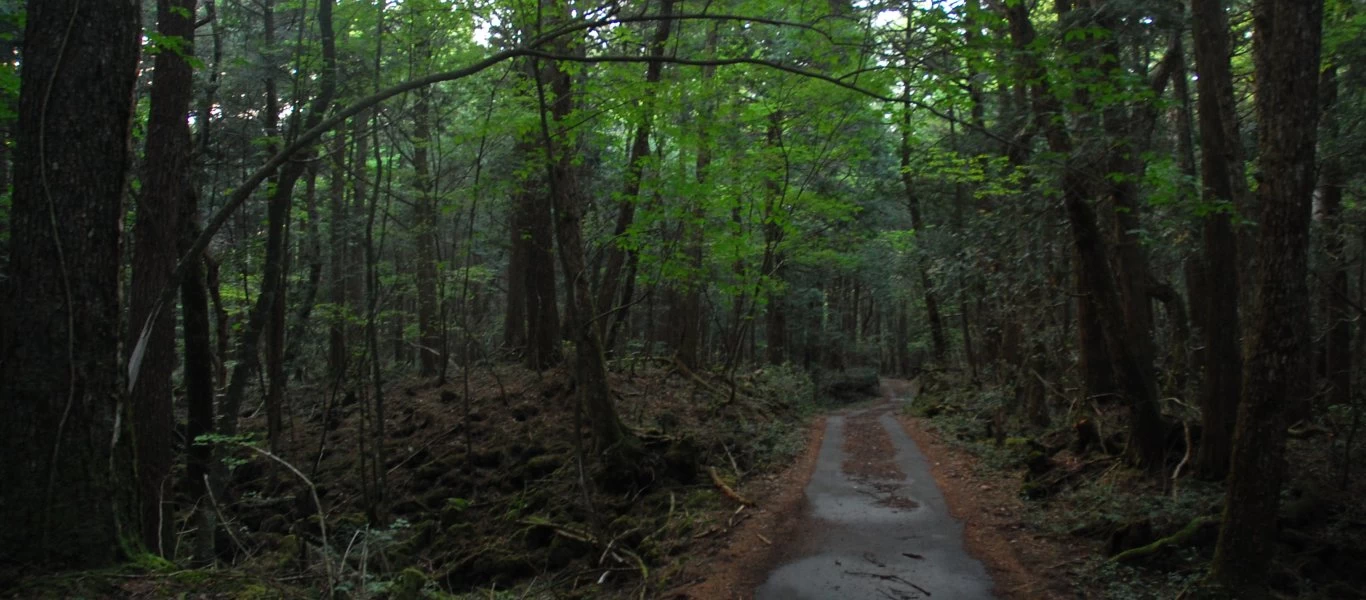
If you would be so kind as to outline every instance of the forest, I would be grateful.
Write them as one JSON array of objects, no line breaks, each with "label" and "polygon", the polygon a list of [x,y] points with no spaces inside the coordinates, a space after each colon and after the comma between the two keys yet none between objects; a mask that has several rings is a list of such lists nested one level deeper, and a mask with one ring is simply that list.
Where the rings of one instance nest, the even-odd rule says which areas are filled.
[{"label": "forest", "polygon": [[[766,575],[823,524],[802,518],[804,483],[833,443],[849,478],[895,510],[944,512],[999,598],[1366,598],[1366,422],[1366,1],[1329,0],[0,0],[0,598],[756,598],[853,598],[763,592]],[[897,497],[879,482],[917,477],[900,457],[907,430],[947,502]],[[863,557],[888,573],[849,572],[904,589],[867,598],[956,597],[886,560]],[[907,548],[894,558],[912,564],[933,553]]]}]

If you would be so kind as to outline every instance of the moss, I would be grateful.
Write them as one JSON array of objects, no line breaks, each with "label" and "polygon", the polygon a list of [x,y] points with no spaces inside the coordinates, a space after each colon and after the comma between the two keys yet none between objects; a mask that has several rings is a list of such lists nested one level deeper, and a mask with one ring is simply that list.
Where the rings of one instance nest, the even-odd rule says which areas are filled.
[{"label": "moss", "polygon": [[268,600],[277,596],[273,592],[264,585],[254,583],[246,586],[237,592],[233,600]]},{"label": "moss", "polygon": [[157,555],[147,552],[142,552],[132,556],[131,561],[134,565],[152,572],[167,572],[175,570],[176,566],[168,560]]},{"label": "moss", "polygon": [[210,581],[212,577],[211,573],[204,570],[193,569],[191,570],[180,571],[173,574],[172,578],[177,584],[196,587],[202,586]]},{"label": "moss", "polygon": [[429,581],[428,575],[416,568],[410,567],[403,570],[394,581],[390,594],[391,600],[418,600],[423,597],[423,590]]}]

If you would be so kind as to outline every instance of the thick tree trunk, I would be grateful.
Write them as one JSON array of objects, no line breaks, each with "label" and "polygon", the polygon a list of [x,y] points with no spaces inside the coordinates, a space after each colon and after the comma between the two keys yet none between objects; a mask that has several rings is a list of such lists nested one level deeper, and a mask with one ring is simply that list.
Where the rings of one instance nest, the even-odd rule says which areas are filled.
[{"label": "thick tree trunk", "polygon": [[[187,116],[193,93],[193,74],[187,58],[193,51],[195,0],[157,0],[157,27],[159,35],[185,41],[179,52],[160,52],[155,56],[147,130],[144,171],[134,227],[132,290],[130,296],[129,323],[138,330],[154,311],[163,288],[169,285],[179,252],[177,246],[181,208],[190,189],[191,139]],[[175,368],[175,312],[161,309],[148,337],[139,377],[130,398],[134,422],[142,524],[142,540],[149,550],[166,557],[173,528],[167,505],[172,461],[173,422],[171,376]]]},{"label": "thick tree trunk", "polygon": [[1318,116],[1318,94],[1323,6],[1322,0],[1258,0],[1254,4],[1254,61],[1258,85],[1257,104],[1261,182],[1258,191],[1261,210],[1257,264],[1257,291],[1249,321],[1248,355],[1237,419],[1225,510],[1211,570],[1211,579],[1247,596],[1262,596],[1277,547],[1277,517],[1285,472],[1286,409],[1306,399],[1310,392],[1309,292],[1307,283],[1310,209],[1313,190]]},{"label": "thick tree trunk", "polygon": [[1242,356],[1239,341],[1241,333],[1239,314],[1240,292],[1238,248],[1231,217],[1237,203],[1235,180],[1243,177],[1243,166],[1236,136],[1236,117],[1231,111],[1234,105],[1228,29],[1222,0],[1191,0],[1198,97],[1198,119],[1202,145],[1201,161],[1202,203],[1213,210],[1202,218],[1202,242],[1200,259],[1203,295],[1192,299],[1192,304],[1200,302],[1203,382],[1200,391],[1202,430],[1195,468],[1198,475],[1206,479],[1222,479],[1228,472],[1238,402],[1241,394]]},{"label": "thick tree trunk", "polygon": [[0,562],[84,568],[109,564],[141,545],[126,400],[119,352],[121,237],[124,192],[131,163],[130,134],[141,31],[138,1],[30,0],[27,7],[16,136],[8,275],[0,319],[0,394],[6,411],[0,422],[0,523]]}]

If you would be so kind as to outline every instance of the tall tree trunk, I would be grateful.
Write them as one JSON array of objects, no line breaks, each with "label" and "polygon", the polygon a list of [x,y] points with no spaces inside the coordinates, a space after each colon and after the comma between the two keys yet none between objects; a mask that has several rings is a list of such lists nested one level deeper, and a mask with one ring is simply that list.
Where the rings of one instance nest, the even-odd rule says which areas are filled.
[{"label": "tall tree trunk", "polygon": [[1253,7],[1254,28],[1253,55],[1258,85],[1256,100],[1259,137],[1259,163],[1262,179],[1258,192],[1261,207],[1257,264],[1257,291],[1249,320],[1248,354],[1237,421],[1223,521],[1211,568],[1211,579],[1248,596],[1262,595],[1277,546],[1277,517],[1286,466],[1284,459],[1286,409],[1308,397],[1310,373],[1308,262],[1309,229],[1319,108],[1318,97],[1323,0],[1257,0]]},{"label": "tall tree trunk", "polygon": [[[1327,267],[1321,288],[1321,303],[1328,328],[1323,350],[1325,375],[1329,388],[1325,404],[1346,407],[1352,405],[1352,322],[1355,315],[1347,299],[1349,293],[1345,234],[1342,212],[1343,189],[1346,184],[1346,176],[1341,158],[1326,155],[1320,167],[1317,196],[1319,204],[1318,212],[1323,229],[1323,244]],[[1334,65],[1323,70],[1320,87],[1323,97],[1325,142],[1335,142],[1339,134],[1338,113],[1342,109],[1338,104],[1338,68]]]},{"label": "tall tree trunk", "polygon": [[294,318],[286,336],[287,343],[284,359],[285,366],[294,367],[305,337],[313,310],[315,306],[324,268],[321,235],[319,227],[320,217],[317,198],[317,180],[319,172],[319,161],[310,161],[306,180],[305,203],[305,212],[306,216],[304,238],[299,253],[300,261],[307,264],[307,275]]},{"label": "tall tree trunk", "polygon": [[[657,60],[648,62],[645,77],[646,91],[640,107],[640,121],[637,125],[629,153],[625,180],[612,240],[607,251],[606,266],[600,282],[596,306],[598,311],[606,313],[617,308],[617,291],[623,284],[621,276],[629,254],[635,255],[634,249],[628,252],[623,239],[634,220],[635,209],[640,200],[641,184],[645,169],[645,163],[650,155],[650,138],[656,104],[654,90],[661,78],[663,62]],[[649,57],[656,59],[662,58],[674,22],[670,18],[675,0],[661,0],[659,14],[662,19],[658,22],[648,49]],[[607,313],[596,325],[601,336],[609,331],[616,316]],[[629,302],[629,296],[622,300],[623,305]],[[605,351],[612,352],[610,343]]]},{"label": "tall tree trunk", "polygon": [[346,316],[348,312],[348,280],[350,276],[348,266],[349,251],[348,246],[350,217],[345,195],[347,177],[346,172],[346,128],[340,128],[334,132],[330,148],[328,201],[329,205],[329,267],[328,300],[332,307],[328,328],[328,378],[334,382],[340,382],[345,374],[348,360]]},{"label": "tall tree trunk", "polygon": [[[132,327],[141,327],[155,310],[161,292],[170,282],[177,258],[178,221],[190,186],[191,139],[187,116],[193,93],[193,74],[187,58],[193,54],[195,0],[157,0],[157,29],[160,36],[183,41],[177,52],[161,51],[155,57],[150,97],[145,156],[146,164],[134,227],[133,267],[129,317]],[[171,375],[175,368],[175,315],[173,310],[162,310],[152,324],[142,359],[141,374],[131,392],[130,404],[134,420],[143,542],[151,552],[167,557],[173,520],[167,507],[172,458],[173,421]]]},{"label": "tall tree trunk", "polygon": [[[621,451],[620,443],[631,441],[631,436],[620,421],[610,391],[601,339],[592,320],[595,312],[582,234],[582,224],[585,198],[579,182],[572,139],[569,135],[570,117],[575,105],[572,77],[554,61],[547,64],[545,76],[549,84],[549,116],[544,109],[547,104],[545,90],[539,79],[537,88],[542,100],[541,120],[548,160],[550,191],[555,217],[555,236],[558,243],[560,261],[566,283],[566,322],[575,346],[573,371],[579,397],[600,451]],[[543,0],[558,18],[568,17],[568,6],[559,0]],[[562,42],[558,51],[569,53],[577,51]],[[553,118],[553,135],[547,117]]]},{"label": "tall tree trunk", "polygon": [[27,4],[16,133],[8,276],[0,313],[0,398],[4,398],[5,416],[0,421],[0,521],[0,562],[88,568],[112,563],[140,537],[129,432],[125,388],[119,356],[121,225],[124,214],[123,196],[131,163],[130,132],[141,32],[139,3],[130,1],[30,0]]},{"label": "tall tree trunk", "polygon": [[[782,364],[787,360],[788,344],[787,321],[787,309],[784,288],[785,257],[780,248],[783,242],[784,232],[778,213],[782,211],[784,187],[781,177],[782,170],[773,165],[766,177],[765,186],[766,203],[762,228],[764,236],[764,255],[760,272],[760,280],[769,279],[775,282],[769,289],[779,288],[779,292],[769,292],[765,315],[765,330],[768,362],[775,365]],[[768,149],[772,152],[783,152],[782,141],[784,114],[783,110],[775,110],[769,117],[766,133]],[[754,296],[757,300],[760,296],[760,290],[756,288]]]},{"label": "tall tree trunk", "polygon": [[1243,359],[1239,342],[1241,331],[1239,315],[1240,292],[1238,246],[1231,219],[1237,201],[1235,180],[1243,178],[1243,165],[1238,145],[1230,59],[1229,34],[1222,0],[1192,0],[1191,7],[1198,96],[1198,120],[1202,144],[1201,162],[1202,202],[1209,211],[1202,220],[1201,287],[1207,292],[1200,297],[1192,297],[1192,304],[1200,302],[1203,382],[1200,391],[1202,430],[1195,468],[1198,475],[1206,479],[1222,479],[1228,471],[1241,384]]},{"label": "tall tree trunk", "polygon": [[[518,232],[514,244],[521,243],[522,272],[526,311],[527,345],[525,364],[533,370],[546,370],[561,362],[561,328],[557,296],[554,255],[555,235],[551,209],[553,202],[544,194],[544,185],[529,183],[515,195],[514,222]],[[520,155],[530,159],[538,153],[528,142],[520,142],[518,146]]]},{"label": "tall tree trunk", "polygon": [[[184,348],[184,380],[187,411],[186,439],[186,475],[194,507],[194,521],[196,529],[192,546],[192,563],[202,566],[212,564],[215,558],[216,515],[210,500],[209,478],[213,455],[213,445],[206,443],[197,443],[198,438],[214,432],[214,366],[210,332],[209,309],[203,261],[191,262],[181,283],[181,296]],[[189,189],[181,216],[181,237],[179,247],[182,253],[188,250],[199,233],[197,193]]]},{"label": "tall tree trunk", "polygon": [[[428,88],[416,90],[416,99],[413,110],[414,127],[413,156],[416,189],[418,196],[414,212],[415,239],[417,260],[416,271],[419,341],[419,376],[433,377],[438,376],[444,333],[439,317],[440,307],[437,295],[438,279],[437,252],[439,241],[437,220],[438,210],[433,178],[430,173],[428,147],[431,142],[430,107],[431,93]],[[424,37],[415,50],[419,62],[425,66],[430,63],[431,53],[430,45]]]},{"label": "tall tree trunk", "polygon": [[[238,338],[234,353],[236,362],[229,377],[227,388],[221,404],[218,425],[219,432],[229,436],[237,434],[239,415],[246,388],[258,363],[258,349],[261,336],[265,332],[276,301],[281,301],[285,256],[285,227],[295,185],[306,170],[306,161],[287,162],[281,169],[275,187],[269,190],[267,214],[268,228],[261,289],[249,315],[246,327]],[[319,125],[335,93],[336,76],[335,46],[331,20],[334,0],[322,0],[317,9],[325,63],[320,82],[319,93],[310,104],[302,129],[307,130]]]},{"label": "tall tree trunk", "polygon": [[1107,258],[1109,254],[1106,241],[1097,224],[1096,212],[1089,201],[1090,179],[1074,153],[1073,141],[1061,118],[1064,113],[1060,101],[1050,88],[1046,72],[1033,49],[1036,35],[1025,4],[1019,3],[1006,8],[1014,44],[1019,52],[1023,74],[1032,82],[1031,97],[1036,125],[1044,133],[1051,151],[1068,159],[1061,181],[1063,203],[1072,235],[1082,288],[1077,291],[1093,299],[1096,319],[1110,354],[1118,392],[1129,408],[1130,432],[1128,459],[1134,465],[1153,470],[1162,468],[1165,432],[1157,405],[1157,392],[1149,364],[1144,364],[1142,356],[1132,346],[1124,312],[1119,289]]},{"label": "tall tree trunk", "polygon": [[[899,151],[900,155],[900,173],[908,211],[910,215],[912,232],[922,231],[924,226],[911,168],[911,125],[910,82],[905,80],[906,92],[905,101],[902,107],[901,131]],[[918,269],[931,335],[932,345],[935,361],[941,363],[945,361],[949,350],[939,307],[939,301],[927,267],[921,259]],[[908,21],[905,37],[908,51],[912,35],[912,27]],[[906,69],[910,69],[910,57],[906,56]],[[915,9],[908,6],[905,10],[909,13]]]},{"label": "tall tree trunk", "polygon": [[[680,227],[687,263],[692,272],[693,280],[685,283],[682,289],[670,287],[669,298],[669,344],[675,351],[678,359],[689,368],[696,369],[702,365],[703,318],[702,313],[702,278],[705,211],[700,198],[689,198],[692,205],[690,216]],[[704,95],[697,117],[697,152],[694,165],[696,181],[701,187],[708,183],[708,173],[712,160],[711,134],[710,129],[714,123],[712,107],[714,103],[710,95],[714,90],[715,66],[705,66],[701,68],[699,88]],[[718,25],[713,25],[708,31],[704,45],[704,56],[714,56],[718,40]]]}]

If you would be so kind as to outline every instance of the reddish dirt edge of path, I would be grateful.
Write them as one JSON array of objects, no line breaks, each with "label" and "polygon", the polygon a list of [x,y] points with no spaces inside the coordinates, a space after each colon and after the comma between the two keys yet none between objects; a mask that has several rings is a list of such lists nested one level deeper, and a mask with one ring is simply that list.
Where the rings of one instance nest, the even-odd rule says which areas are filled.
[{"label": "reddish dirt edge of path", "polygon": [[1062,569],[1079,559],[1059,543],[1026,530],[1019,517],[1024,508],[1012,479],[988,478],[976,473],[972,465],[977,459],[964,451],[950,447],[925,428],[922,419],[898,414],[898,419],[929,461],[933,476],[944,496],[953,516],[964,524],[966,549],[988,568],[995,582],[995,595],[1006,600],[1061,600],[1073,597],[1066,584],[1068,577]]},{"label": "reddish dirt edge of path", "polygon": [[823,440],[826,418],[822,417],[813,420],[808,429],[806,450],[794,463],[770,480],[763,480],[742,492],[756,502],[757,507],[746,509],[753,514],[701,551],[701,559],[688,567],[685,574],[689,582],[668,590],[660,596],[671,600],[748,600],[774,567],[786,558],[784,549],[789,547],[795,533],[791,526],[801,518],[805,505],[805,488],[814,470]]}]

